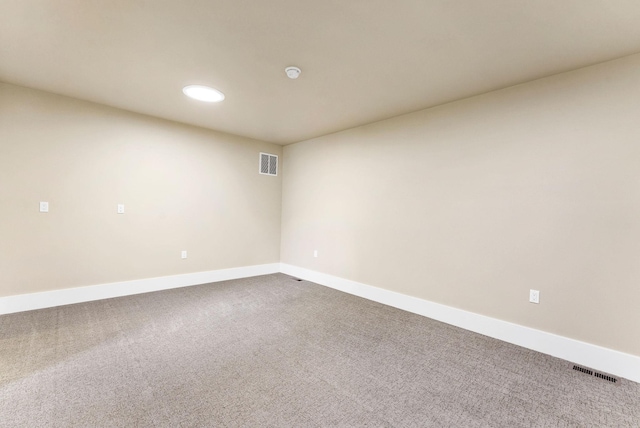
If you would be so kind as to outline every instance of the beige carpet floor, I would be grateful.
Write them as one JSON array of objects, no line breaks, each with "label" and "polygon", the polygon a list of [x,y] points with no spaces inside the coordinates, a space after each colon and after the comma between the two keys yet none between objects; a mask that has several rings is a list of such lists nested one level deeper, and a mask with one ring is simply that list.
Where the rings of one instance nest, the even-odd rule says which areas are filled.
[{"label": "beige carpet floor", "polygon": [[640,427],[640,384],[623,380],[619,386],[571,370],[567,362],[454,327],[281,274],[265,276],[0,316],[0,427],[312,427],[329,426],[408,427]]}]

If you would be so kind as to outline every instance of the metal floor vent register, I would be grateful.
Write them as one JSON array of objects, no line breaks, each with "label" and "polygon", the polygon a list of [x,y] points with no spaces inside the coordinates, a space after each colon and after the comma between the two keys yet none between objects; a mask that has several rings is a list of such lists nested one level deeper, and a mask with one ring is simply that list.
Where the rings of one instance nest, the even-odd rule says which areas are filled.
[{"label": "metal floor vent register", "polygon": [[572,369],[588,375],[596,377],[612,383],[618,385],[620,384],[620,379],[613,376],[595,371],[591,369],[572,364]]}]

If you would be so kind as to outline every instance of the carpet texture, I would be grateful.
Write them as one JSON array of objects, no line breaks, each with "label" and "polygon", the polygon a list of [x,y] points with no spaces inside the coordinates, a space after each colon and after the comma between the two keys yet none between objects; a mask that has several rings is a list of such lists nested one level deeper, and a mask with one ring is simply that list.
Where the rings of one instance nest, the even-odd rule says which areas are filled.
[{"label": "carpet texture", "polygon": [[619,386],[571,370],[567,362],[425,318],[281,274],[265,276],[0,316],[0,426],[5,427],[312,427],[321,426],[430,427],[640,427],[640,384],[623,380]]}]

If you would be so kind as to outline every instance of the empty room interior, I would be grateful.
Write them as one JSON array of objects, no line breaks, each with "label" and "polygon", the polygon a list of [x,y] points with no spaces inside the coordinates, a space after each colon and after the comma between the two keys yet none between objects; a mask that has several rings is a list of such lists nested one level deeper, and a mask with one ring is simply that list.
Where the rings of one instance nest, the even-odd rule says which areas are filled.
[{"label": "empty room interior", "polygon": [[628,0],[507,1],[381,0],[162,1],[2,0],[0,10],[0,427],[326,427],[640,427],[640,2]]}]

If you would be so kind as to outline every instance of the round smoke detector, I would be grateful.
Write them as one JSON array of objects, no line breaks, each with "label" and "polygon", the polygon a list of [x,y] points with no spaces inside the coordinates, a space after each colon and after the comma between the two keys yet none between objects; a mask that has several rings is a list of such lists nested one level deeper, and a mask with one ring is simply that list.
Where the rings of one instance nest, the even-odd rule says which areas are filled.
[{"label": "round smoke detector", "polygon": [[285,68],[286,75],[291,79],[297,79],[299,76],[301,72],[301,70],[297,67],[292,66]]}]

